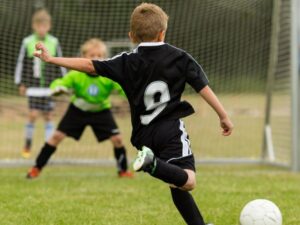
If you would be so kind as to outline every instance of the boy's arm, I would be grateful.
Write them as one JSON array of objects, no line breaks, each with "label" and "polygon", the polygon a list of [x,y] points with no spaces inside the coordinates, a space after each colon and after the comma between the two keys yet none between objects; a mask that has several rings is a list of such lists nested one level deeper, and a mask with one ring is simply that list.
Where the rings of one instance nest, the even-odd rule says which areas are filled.
[{"label": "boy's arm", "polygon": [[76,77],[76,73],[75,71],[71,71],[64,76],[65,77],[55,79],[55,80],[51,82],[50,87],[52,95],[69,94],[71,89],[73,88],[74,80],[74,74]]},{"label": "boy's arm", "polygon": [[19,94],[23,96],[26,92],[26,87],[22,82],[22,76],[24,64],[24,58],[26,54],[26,50],[24,40],[22,43],[17,61],[17,64],[15,70],[14,78],[15,84],[19,86]]},{"label": "boy's arm", "polygon": [[41,59],[42,61],[60,66],[74,70],[96,75],[96,72],[92,62],[92,60],[84,58],[68,58],[58,57],[54,57],[50,55],[45,47],[42,43],[38,43],[37,45],[36,43],[36,49],[37,51],[33,55]]},{"label": "boy's arm", "polygon": [[202,89],[201,89],[199,93],[202,97],[215,111],[218,115],[220,119],[220,126],[222,127],[224,136],[228,136],[232,133],[233,125],[228,116],[224,108],[217,97],[214,93],[210,88],[209,86],[206,86]]}]

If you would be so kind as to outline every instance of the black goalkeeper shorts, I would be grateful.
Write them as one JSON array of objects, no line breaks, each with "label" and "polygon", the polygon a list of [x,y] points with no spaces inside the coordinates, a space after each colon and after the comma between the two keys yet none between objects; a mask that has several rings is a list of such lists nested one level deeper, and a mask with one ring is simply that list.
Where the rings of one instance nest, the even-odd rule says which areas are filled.
[{"label": "black goalkeeper shorts", "polygon": [[70,104],[68,109],[59,124],[57,130],[58,130],[66,134],[67,136],[72,137],[76,140],[79,140],[86,126],[90,125],[96,137],[99,142],[107,139],[114,135],[119,134],[119,130],[114,119],[112,114],[110,110],[105,110],[98,112],[86,112],[81,110],[72,104]]},{"label": "black goalkeeper shorts", "polygon": [[138,135],[139,137],[138,149],[141,149],[142,146],[146,146],[150,148],[154,152],[155,156],[166,162],[176,165],[183,169],[189,169],[195,171],[195,162],[193,154],[191,149],[189,137],[185,129],[184,122],[178,119],[176,120],[171,120],[161,121],[148,125],[144,130],[142,135]]}]

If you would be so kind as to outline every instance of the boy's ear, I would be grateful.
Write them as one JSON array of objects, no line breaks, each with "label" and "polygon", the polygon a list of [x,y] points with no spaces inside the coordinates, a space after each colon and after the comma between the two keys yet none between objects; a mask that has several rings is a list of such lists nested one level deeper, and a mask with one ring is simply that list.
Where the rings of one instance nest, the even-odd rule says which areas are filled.
[{"label": "boy's ear", "polygon": [[163,42],[164,41],[166,32],[165,31],[161,31],[160,33],[159,31],[158,37],[158,41]]},{"label": "boy's ear", "polygon": [[135,38],[133,36],[131,31],[127,33],[129,34],[128,35],[131,41],[131,42],[135,43]]}]

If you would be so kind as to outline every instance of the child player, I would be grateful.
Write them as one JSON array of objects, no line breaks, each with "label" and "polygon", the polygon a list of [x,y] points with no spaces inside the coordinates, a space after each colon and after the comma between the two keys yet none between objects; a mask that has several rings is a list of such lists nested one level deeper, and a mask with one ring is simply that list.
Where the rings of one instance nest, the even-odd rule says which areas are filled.
[{"label": "child player", "polygon": [[46,47],[51,56],[61,56],[62,54],[58,39],[48,33],[51,27],[51,17],[45,9],[39,9],[33,14],[32,21],[32,28],[34,32],[33,34],[23,39],[15,71],[15,82],[18,86],[20,95],[27,95],[29,102],[29,108],[28,121],[25,128],[25,144],[22,152],[22,156],[27,159],[30,155],[30,151],[32,144],[32,140],[34,132],[34,124],[38,116],[39,112],[41,112],[45,121],[45,139],[47,140],[53,132],[54,127],[52,123],[51,112],[54,106],[49,94],[50,91],[48,87],[51,81],[60,76],[66,73],[65,68],[60,68],[51,64],[45,63],[33,56],[35,49],[35,44],[38,42],[42,42]]},{"label": "child player", "polygon": [[210,88],[205,74],[200,65],[187,53],[164,42],[168,19],[166,13],[159,7],[153,4],[143,3],[136,7],[131,16],[131,22],[129,35],[132,42],[137,43],[138,47],[131,53],[125,53],[104,61],[75,58],[67,58],[51,57],[42,43],[37,44],[35,55],[46,62],[86,72],[92,74],[107,76],[120,84],[124,90],[130,103],[133,128],[131,142],[140,150],[133,166],[136,171],[143,171],[169,184],[173,201],[187,224],[196,225],[201,225],[205,224],[198,208],[192,196],[189,191],[195,188],[196,183],[194,158],[190,146],[190,142],[181,118],[191,114],[195,111],[188,102],[180,100],[186,83],[192,86],[215,111],[219,117],[224,137],[231,134],[233,126],[226,112],[216,96]]},{"label": "child player", "polygon": [[[30,169],[26,178],[36,178],[48,161],[53,153],[55,152],[56,148],[66,136],[79,140],[86,126],[90,125],[99,142],[109,139],[112,143],[114,148],[114,153],[117,163],[118,173],[119,177],[131,177],[134,175],[128,170],[126,152],[120,133],[110,110],[111,106],[109,98],[112,91],[115,90],[125,97],[125,94],[119,85],[108,78],[92,76],[83,72],[71,71],[62,78],[57,79],[52,82],[50,87],[54,95],[66,92],[72,91],[71,103],[67,111],[59,124],[57,129],[51,137],[46,142],[42,148],[36,160],[35,166]],[[88,59],[104,59],[107,54],[107,49],[105,43],[98,39],[94,38],[85,42],[81,47],[81,56]]]}]

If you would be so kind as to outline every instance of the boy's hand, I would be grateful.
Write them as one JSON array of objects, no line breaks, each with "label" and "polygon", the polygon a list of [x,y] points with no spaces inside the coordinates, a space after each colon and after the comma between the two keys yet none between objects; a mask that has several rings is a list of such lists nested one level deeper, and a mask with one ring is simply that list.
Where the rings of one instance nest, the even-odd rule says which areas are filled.
[{"label": "boy's hand", "polygon": [[63,87],[57,87],[53,90],[51,90],[51,96],[58,96],[64,94],[70,94],[70,92],[67,88]]},{"label": "boy's hand", "polygon": [[24,85],[20,85],[19,88],[19,93],[21,96],[25,96],[26,92],[26,87]]},{"label": "boy's hand", "polygon": [[48,51],[44,45],[44,43],[43,45],[40,41],[39,43],[37,43],[35,47],[36,49],[35,53],[34,51],[34,56],[39,58],[43,61],[45,62],[49,62],[51,58],[51,57],[48,52]]},{"label": "boy's hand", "polygon": [[222,134],[224,135],[222,136],[229,136],[232,132],[234,126],[233,125],[233,124],[228,117],[225,118],[220,120],[220,126],[221,126],[223,130]]}]

